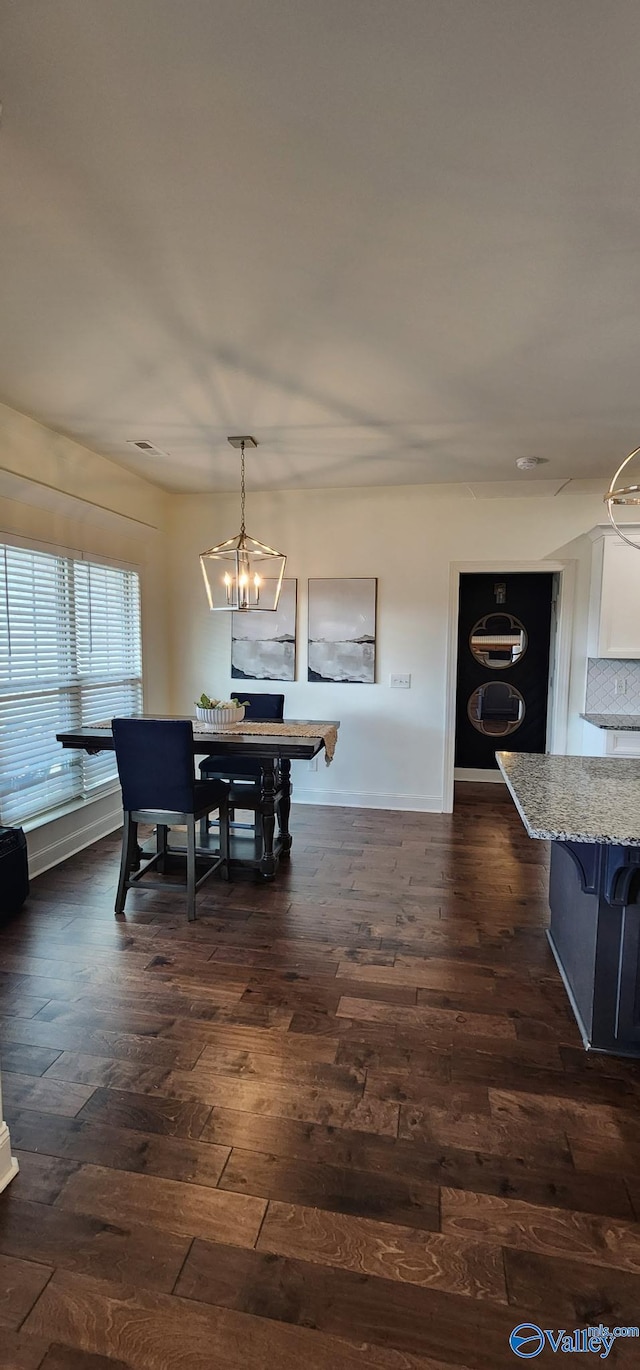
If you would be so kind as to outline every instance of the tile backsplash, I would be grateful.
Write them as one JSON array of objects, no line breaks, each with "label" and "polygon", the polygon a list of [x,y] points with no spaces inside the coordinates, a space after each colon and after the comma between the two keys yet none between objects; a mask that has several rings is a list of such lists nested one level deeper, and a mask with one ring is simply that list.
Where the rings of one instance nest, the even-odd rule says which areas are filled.
[{"label": "tile backsplash", "polygon": [[[585,712],[622,715],[626,714],[635,715],[640,714],[640,660],[625,660],[590,658],[588,663]],[[626,693],[616,693],[615,679],[626,679]]]}]

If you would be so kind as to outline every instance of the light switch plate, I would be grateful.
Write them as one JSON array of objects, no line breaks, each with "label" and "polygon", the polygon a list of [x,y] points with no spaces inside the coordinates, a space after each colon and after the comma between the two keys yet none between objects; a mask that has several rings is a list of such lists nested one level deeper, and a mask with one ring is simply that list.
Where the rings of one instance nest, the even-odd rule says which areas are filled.
[{"label": "light switch plate", "polygon": [[398,689],[409,689],[411,686],[411,674],[390,674],[390,687]]}]

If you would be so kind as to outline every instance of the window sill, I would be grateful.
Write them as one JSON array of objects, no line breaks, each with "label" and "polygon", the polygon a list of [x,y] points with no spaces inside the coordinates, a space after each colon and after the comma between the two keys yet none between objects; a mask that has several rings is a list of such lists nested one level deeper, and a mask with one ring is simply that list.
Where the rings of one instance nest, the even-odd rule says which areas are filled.
[{"label": "window sill", "polygon": [[74,800],[19,823],[15,825],[21,827],[25,833],[29,833],[71,814],[85,810],[89,806],[120,792],[120,783],[116,782],[84,798]]}]

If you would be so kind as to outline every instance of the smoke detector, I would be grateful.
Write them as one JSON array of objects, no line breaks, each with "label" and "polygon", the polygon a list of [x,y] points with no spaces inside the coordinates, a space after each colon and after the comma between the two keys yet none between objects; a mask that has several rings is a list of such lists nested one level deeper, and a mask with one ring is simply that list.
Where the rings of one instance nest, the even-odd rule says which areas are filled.
[{"label": "smoke detector", "polygon": [[517,468],[520,470],[526,471],[534,469],[545,462],[543,458],[533,457],[521,457],[517,459],[515,463]]}]

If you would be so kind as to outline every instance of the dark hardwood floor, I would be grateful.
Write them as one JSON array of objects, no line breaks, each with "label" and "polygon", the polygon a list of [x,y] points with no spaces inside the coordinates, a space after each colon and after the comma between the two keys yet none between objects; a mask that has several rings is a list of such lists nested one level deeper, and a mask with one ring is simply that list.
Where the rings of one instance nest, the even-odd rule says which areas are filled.
[{"label": "dark hardwood floor", "polygon": [[[548,849],[526,837],[512,804],[497,788],[464,787],[453,816],[312,808],[293,809],[294,856],[273,884],[206,885],[196,925],[187,925],[181,893],[130,893],[126,920],[113,917],[119,839],[109,838],[37,880],[24,913],[0,930],[0,993],[4,1106],[21,1172],[0,1199],[0,1364],[3,1370],[247,1370],[500,1370],[518,1363],[507,1342],[513,1326],[529,1320],[554,1329],[640,1321],[640,1066],[584,1053],[545,936]],[[618,1341],[609,1358],[613,1366],[638,1366],[638,1342]]]}]

